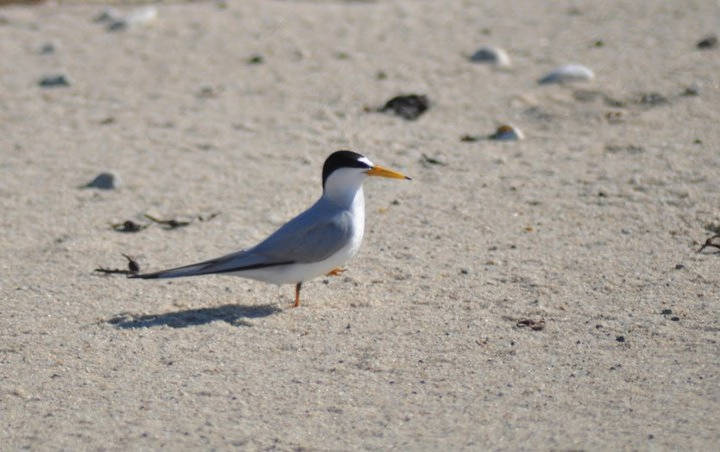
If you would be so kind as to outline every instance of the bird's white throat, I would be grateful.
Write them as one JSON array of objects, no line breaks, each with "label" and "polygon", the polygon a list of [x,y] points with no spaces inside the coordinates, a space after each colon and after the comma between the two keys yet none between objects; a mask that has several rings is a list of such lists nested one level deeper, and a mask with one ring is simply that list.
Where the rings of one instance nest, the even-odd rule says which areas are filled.
[{"label": "bird's white throat", "polygon": [[364,200],[362,184],[368,177],[364,170],[356,168],[342,168],[334,171],[326,180],[323,193],[324,198],[344,208],[356,207],[355,204],[359,202],[364,212]]},{"label": "bird's white throat", "polygon": [[342,168],[334,171],[328,178],[325,183],[322,199],[332,203],[343,209],[347,209],[351,213],[354,233],[351,241],[343,254],[346,254],[346,259],[353,256],[359,248],[364,234],[365,213],[364,194],[362,184],[367,178],[366,170],[355,168]]}]

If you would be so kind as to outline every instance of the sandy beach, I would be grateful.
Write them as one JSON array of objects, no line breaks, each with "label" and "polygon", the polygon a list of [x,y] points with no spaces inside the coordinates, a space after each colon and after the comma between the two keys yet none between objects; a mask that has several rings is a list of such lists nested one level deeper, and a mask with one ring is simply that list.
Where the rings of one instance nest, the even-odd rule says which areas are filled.
[{"label": "sandy beach", "polygon": [[[662,2],[652,1],[244,1],[154,4],[155,16],[136,21],[96,20],[107,6],[96,2],[0,6],[0,319],[0,450],[713,450],[720,440],[720,247],[698,248],[720,230],[720,45],[698,42],[720,32],[720,5],[713,1]],[[365,184],[366,230],[362,248],[343,274],[305,283],[301,308],[292,309],[293,288],[222,276],[143,282],[94,269],[127,269],[126,253],[146,272],[194,262],[252,246],[320,197],[322,161],[337,149],[352,149],[413,177],[413,181],[370,180]],[[413,121],[377,109],[402,93],[428,96],[429,109]],[[593,80],[543,84],[537,81],[557,67],[573,63],[592,69]],[[468,59],[482,45],[502,48],[511,59],[507,68]],[[486,138],[504,123],[521,129],[524,140],[500,141]],[[103,171],[117,175],[115,189],[81,188]],[[147,5],[114,4],[121,18]],[[176,228],[152,222],[146,216],[189,223]],[[138,232],[118,232],[128,220],[139,226]]]}]

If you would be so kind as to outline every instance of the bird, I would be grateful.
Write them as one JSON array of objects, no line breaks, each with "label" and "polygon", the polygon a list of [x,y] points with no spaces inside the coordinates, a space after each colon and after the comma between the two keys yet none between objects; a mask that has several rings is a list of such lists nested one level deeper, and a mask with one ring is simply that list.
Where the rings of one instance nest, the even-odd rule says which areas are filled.
[{"label": "bird", "polygon": [[329,155],[324,162],[322,172],[322,195],[312,206],[289,221],[255,246],[216,258],[192,264],[150,273],[130,275],[129,278],[150,279],[161,279],[216,274],[238,276],[277,285],[295,284],[295,307],[300,306],[300,292],[303,283],[322,275],[338,275],[345,270],[341,267],[358,252],[364,235],[365,209],[363,184],[369,176],[412,180],[400,172],[377,165],[361,154],[347,150],[339,150]]}]

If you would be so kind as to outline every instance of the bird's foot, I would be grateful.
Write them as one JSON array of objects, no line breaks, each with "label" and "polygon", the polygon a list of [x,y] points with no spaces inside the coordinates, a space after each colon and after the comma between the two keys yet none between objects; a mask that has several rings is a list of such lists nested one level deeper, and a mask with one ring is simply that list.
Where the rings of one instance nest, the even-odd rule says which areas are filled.
[{"label": "bird's foot", "polygon": [[339,276],[344,272],[347,270],[339,267],[337,268],[335,268],[326,274],[326,276]]}]

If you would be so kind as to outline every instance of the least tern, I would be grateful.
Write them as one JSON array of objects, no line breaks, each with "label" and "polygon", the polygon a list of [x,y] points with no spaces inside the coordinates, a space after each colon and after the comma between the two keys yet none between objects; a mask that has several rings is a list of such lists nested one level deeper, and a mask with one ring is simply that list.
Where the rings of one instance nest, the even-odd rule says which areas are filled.
[{"label": "least tern", "polygon": [[263,241],[251,248],[206,261],[147,274],[134,275],[130,278],[155,279],[217,274],[234,275],[279,285],[286,284],[295,284],[295,307],[300,305],[300,292],[303,282],[322,275],[335,275],[343,271],[340,267],[358,252],[363,237],[365,217],[364,195],[362,185],[368,176],[375,176],[399,179],[411,179],[401,173],[373,164],[367,157],[351,151],[341,150],[331,154],[324,162],[322,176],[322,196],[309,208],[285,224]]}]

